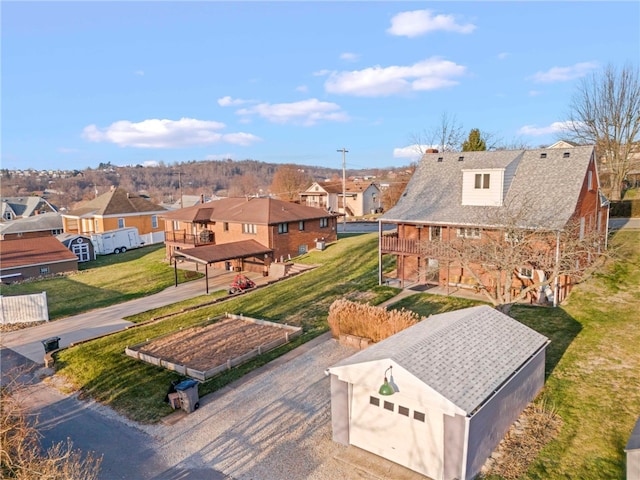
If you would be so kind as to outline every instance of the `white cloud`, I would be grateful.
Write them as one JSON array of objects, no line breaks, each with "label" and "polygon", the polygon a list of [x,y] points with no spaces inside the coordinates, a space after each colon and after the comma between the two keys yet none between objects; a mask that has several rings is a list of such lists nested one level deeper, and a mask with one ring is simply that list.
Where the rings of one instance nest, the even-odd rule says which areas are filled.
[{"label": "white cloud", "polygon": [[498,56],[497,56],[499,60],[503,60],[507,58],[510,54],[506,52],[503,52],[499,53]]},{"label": "white cloud", "polygon": [[144,76],[144,71],[142,70],[138,70],[134,72],[135,75],[140,76]]},{"label": "white cloud", "polygon": [[354,62],[358,60],[359,59],[359,55],[354,53],[349,52],[345,52],[340,55],[340,59],[349,62]]},{"label": "white cloud", "polygon": [[332,72],[325,82],[325,88],[327,92],[332,93],[374,97],[379,96],[386,96],[414,91],[431,90],[446,88],[459,83],[452,78],[462,76],[467,68],[451,62],[434,57],[408,66],[392,66],[386,67],[376,66],[357,71]]},{"label": "white cloud", "polygon": [[156,167],[160,165],[158,161],[154,160],[146,160],[148,161],[144,161],[142,164],[143,167]]},{"label": "white cloud", "polygon": [[217,131],[225,128],[225,124],[213,121],[206,121],[188,118],[183,118],[177,121],[165,119],[150,119],[135,123],[125,120],[116,122],[105,128],[99,128],[93,124],[84,128],[82,137],[93,142],[109,142],[123,147],[127,146],[141,148],[177,148],[216,143],[230,143],[240,145],[247,145],[261,139],[249,133],[232,133],[224,134]]},{"label": "white cloud", "polygon": [[238,110],[237,113],[241,115],[257,115],[274,123],[285,124],[289,123],[307,126],[314,125],[320,121],[347,121],[349,118],[346,112],[342,111],[340,106],[334,103],[320,101],[314,98],[297,102],[273,104],[263,103],[244,109]]},{"label": "white cloud", "polygon": [[237,106],[252,102],[251,100],[237,99],[233,99],[233,98],[229,96],[220,97],[217,101],[219,105],[224,107],[229,106]]},{"label": "white cloud", "polygon": [[226,153],[224,154],[213,154],[207,155],[205,156],[205,160],[223,160],[232,159],[236,156],[230,153]]},{"label": "white cloud", "polygon": [[517,133],[521,135],[540,136],[544,135],[553,134],[565,131],[569,129],[571,124],[567,121],[562,122],[554,122],[548,126],[542,127],[538,127],[534,125],[527,125],[520,128]]},{"label": "white cloud", "polygon": [[544,83],[549,83],[573,80],[579,78],[583,77],[600,66],[595,62],[584,62],[566,67],[553,67],[545,72],[537,72],[531,77],[535,82]]},{"label": "white cloud", "polygon": [[331,71],[327,69],[324,69],[314,72],[313,73],[314,76],[325,76],[331,73]]},{"label": "white cloud", "polygon": [[301,85],[297,87],[296,88],[295,90],[299,92],[306,93],[308,92],[308,87],[305,85]]},{"label": "white cloud", "polygon": [[436,15],[430,10],[417,10],[398,13],[391,20],[391,27],[386,31],[390,34],[400,36],[414,37],[436,31],[445,31],[466,34],[472,33],[475,30],[476,26],[472,24],[459,24],[453,15],[448,15],[440,14]]},{"label": "white cloud", "polygon": [[413,144],[404,147],[394,148],[393,153],[393,158],[406,158],[414,160],[420,159],[425,151],[430,148],[438,148],[430,145]]}]

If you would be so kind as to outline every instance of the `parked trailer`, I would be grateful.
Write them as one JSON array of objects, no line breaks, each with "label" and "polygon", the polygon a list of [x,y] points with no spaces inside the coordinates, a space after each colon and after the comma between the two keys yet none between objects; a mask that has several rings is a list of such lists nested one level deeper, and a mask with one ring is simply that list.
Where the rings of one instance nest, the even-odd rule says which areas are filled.
[{"label": "parked trailer", "polygon": [[90,235],[91,239],[97,254],[102,255],[123,253],[130,249],[142,247],[144,244],[139,235],[137,227],[128,227]]}]

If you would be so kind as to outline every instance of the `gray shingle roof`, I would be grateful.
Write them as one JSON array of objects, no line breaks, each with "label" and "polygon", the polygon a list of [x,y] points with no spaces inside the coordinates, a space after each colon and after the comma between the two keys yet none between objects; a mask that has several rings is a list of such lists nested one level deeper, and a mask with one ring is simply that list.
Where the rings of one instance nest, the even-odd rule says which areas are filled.
[{"label": "gray shingle roof", "polygon": [[[507,209],[524,212],[521,226],[555,230],[564,228],[576,209],[580,193],[594,150],[592,146],[584,147],[504,151],[425,154],[397,204],[380,218],[384,221],[427,223],[449,225],[490,226],[493,222],[487,222],[487,218],[496,218]],[[513,170],[516,174],[504,186],[503,206],[497,207],[462,205],[462,171],[468,169],[500,169]],[[546,158],[541,158],[542,153],[546,154]],[[461,155],[465,159],[459,162]]]},{"label": "gray shingle roof", "polygon": [[58,229],[62,230],[63,224],[61,213],[51,212],[25,218],[21,218],[0,224],[0,234],[26,233],[31,232],[53,230]]},{"label": "gray shingle roof", "polygon": [[528,327],[489,306],[478,306],[432,316],[338,363],[333,367],[338,367],[388,359],[394,362],[469,414],[482,404],[489,396],[535,353],[548,342],[547,338]]}]

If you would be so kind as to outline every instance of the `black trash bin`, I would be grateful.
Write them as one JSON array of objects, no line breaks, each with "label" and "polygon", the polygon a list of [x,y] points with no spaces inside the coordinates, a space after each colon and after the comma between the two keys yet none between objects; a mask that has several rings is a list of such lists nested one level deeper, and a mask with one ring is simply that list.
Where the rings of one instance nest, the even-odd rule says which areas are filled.
[{"label": "black trash bin", "polygon": [[182,409],[189,413],[190,413],[199,408],[199,404],[198,381],[191,379],[187,379],[175,385],[175,390],[179,397]]},{"label": "black trash bin", "polygon": [[48,353],[55,350],[59,349],[59,345],[60,337],[51,337],[49,338],[41,341],[44,347],[45,353]]}]

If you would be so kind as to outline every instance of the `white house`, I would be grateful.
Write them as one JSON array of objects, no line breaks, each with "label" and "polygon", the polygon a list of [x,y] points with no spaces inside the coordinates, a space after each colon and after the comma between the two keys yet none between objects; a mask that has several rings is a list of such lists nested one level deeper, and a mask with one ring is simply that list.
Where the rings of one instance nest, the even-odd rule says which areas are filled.
[{"label": "white house", "polygon": [[315,182],[304,192],[300,193],[302,203],[308,206],[323,208],[333,212],[344,213],[348,216],[361,216],[379,210],[381,206],[381,193],[379,188],[376,184],[371,182],[351,181],[343,183],[339,181],[333,181],[329,182]]},{"label": "white house", "polygon": [[[333,440],[339,443],[357,446],[436,480],[471,479],[477,474],[511,425],[543,386],[545,373],[545,350],[548,343],[547,338],[504,314],[488,306],[479,306],[433,316],[351,356],[328,369],[331,379],[331,407]],[[387,390],[380,388],[384,380]]]}]

